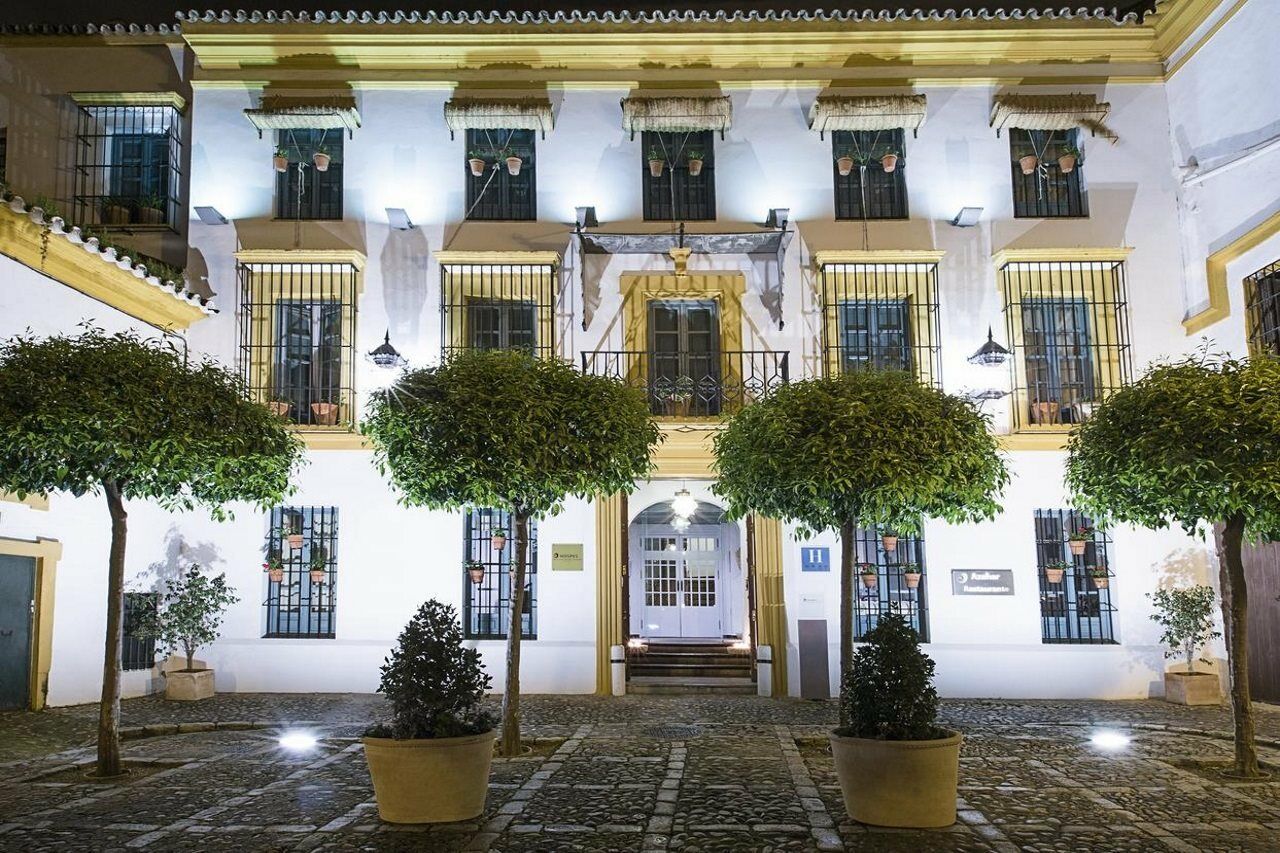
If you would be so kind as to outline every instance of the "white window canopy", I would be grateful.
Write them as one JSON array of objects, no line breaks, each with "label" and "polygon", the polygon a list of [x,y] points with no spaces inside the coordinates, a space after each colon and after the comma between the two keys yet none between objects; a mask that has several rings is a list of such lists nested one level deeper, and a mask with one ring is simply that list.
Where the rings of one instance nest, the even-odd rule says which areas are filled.
[{"label": "white window canopy", "polygon": [[454,98],[444,104],[444,115],[451,134],[468,130],[530,130],[539,131],[543,137],[552,129],[554,124],[552,108],[549,100],[535,98],[503,99]]},{"label": "white window canopy", "polygon": [[1076,93],[1061,95],[1039,95],[1009,94],[997,96],[993,103],[990,124],[998,132],[1007,127],[1028,130],[1066,130],[1081,127],[1115,142],[1118,137],[1103,123],[1110,110],[1110,103],[1098,102],[1094,95]]},{"label": "white window canopy", "polygon": [[265,130],[346,129],[349,135],[362,124],[353,97],[320,97],[264,96],[258,109],[245,109],[245,115],[258,130],[260,137]]},{"label": "white window canopy", "polygon": [[729,96],[703,96],[699,97],[638,97],[623,99],[621,103],[623,114],[623,129],[629,132],[634,139],[635,132],[666,132],[719,131],[722,135],[731,126],[732,112],[731,102]]},{"label": "white window canopy", "polygon": [[922,94],[906,95],[846,96],[819,96],[809,110],[809,127],[823,135],[826,131],[869,131],[902,129],[914,132],[923,124],[926,116],[926,96]]}]

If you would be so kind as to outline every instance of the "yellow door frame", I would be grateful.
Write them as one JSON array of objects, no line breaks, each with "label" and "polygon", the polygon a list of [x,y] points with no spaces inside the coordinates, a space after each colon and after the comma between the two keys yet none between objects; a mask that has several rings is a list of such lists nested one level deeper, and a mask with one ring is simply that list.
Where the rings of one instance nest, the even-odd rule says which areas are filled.
[{"label": "yellow door frame", "polygon": [[34,541],[4,537],[0,537],[0,555],[34,558],[36,566],[34,588],[35,605],[31,630],[32,636],[29,667],[29,690],[28,705],[31,710],[39,710],[44,707],[48,689],[48,677],[51,667],[54,596],[57,564],[62,554],[61,541],[39,537]]}]

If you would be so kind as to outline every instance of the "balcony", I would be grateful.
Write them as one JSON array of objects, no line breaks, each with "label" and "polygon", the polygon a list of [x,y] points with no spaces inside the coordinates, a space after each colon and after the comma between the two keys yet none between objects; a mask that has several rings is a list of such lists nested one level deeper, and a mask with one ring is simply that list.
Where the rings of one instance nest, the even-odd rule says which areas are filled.
[{"label": "balcony", "polygon": [[732,414],[750,403],[760,399],[788,381],[788,352],[760,351],[725,351],[705,353],[654,353],[646,351],[598,351],[580,353],[584,373],[616,377],[646,392],[652,414],[659,417],[684,418],[713,417]]}]

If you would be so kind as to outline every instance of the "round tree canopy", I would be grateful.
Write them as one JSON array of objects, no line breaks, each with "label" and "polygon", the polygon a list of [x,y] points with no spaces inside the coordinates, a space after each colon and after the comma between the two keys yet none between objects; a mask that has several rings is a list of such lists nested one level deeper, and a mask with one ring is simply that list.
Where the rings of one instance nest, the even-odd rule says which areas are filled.
[{"label": "round tree canopy", "polygon": [[1280,538],[1280,361],[1267,357],[1244,361],[1221,358],[1202,352],[1179,361],[1155,365],[1142,379],[1113,393],[1070,438],[1066,480],[1078,506],[1102,522],[1117,521],[1151,527],[1165,527],[1172,521],[1192,533],[1201,521],[1216,523],[1241,515],[1251,537]]},{"label": "round tree canopy", "polygon": [[150,499],[165,507],[187,509],[203,504],[217,514],[222,503],[244,500],[262,505],[276,502],[289,491],[291,471],[303,450],[284,422],[264,407],[248,400],[239,377],[210,360],[188,360],[170,343],[89,328],[79,335],[40,339],[18,336],[0,345],[0,489],[24,494],[66,491],[78,495],[97,490],[105,481],[114,482],[125,498]]},{"label": "round tree canopy", "polygon": [[642,393],[611,378],[585,375],[563,362],[516,351],[467,351],[446,360],[441,366],[409,371],[393,387],[373,395],[362,430],[371,438],[380,470],[391,478],[405,504],[437,508],[492,507],[538,515],[555,511],[567,495],[586,497],[628,489],[651,471],[650,450],[661,439]]},{"label": "round tree canopy", "polygon": [[861,371],[791,383],[735,415],[714,443],[718,478],[714,491],[727,499],[734,515],[751,511],[797,523],[810,530],[838,528],[847,521],[865,527],[884,525],[900,532],[917,532],[923,518],[934,517],[956,522],[990,519],[1000,510],[996,499],[1009,479],[994,437],[987,430],[987,419],[969,402],[923,385],[906,372]]}]

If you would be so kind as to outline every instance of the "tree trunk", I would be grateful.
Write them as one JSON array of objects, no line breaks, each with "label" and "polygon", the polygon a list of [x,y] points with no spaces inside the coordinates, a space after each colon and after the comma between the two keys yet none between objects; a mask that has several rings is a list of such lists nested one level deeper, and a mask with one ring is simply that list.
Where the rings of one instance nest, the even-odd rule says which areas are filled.
[{"label": "tree trunk", "polygon": [[518,510],[514,513],[515,519],[515,548],[511,571],[510,617],[509,621],[505,684],[502,705],[502,725],[501,754],[510,757],[519,755],[521,750],[521,738],[519,724],[519,675],[522,623],[525,595],[526,562],[529,542],[529,514]]},{"label": "tree trunk", "polygon": [[1233,771],[1238,777],[1261,777],[1254,738],[1254,728],[1248,674],[1247,647],[1247,614],[1248,594],[1241,553],[1245,522],[1243,516],[1237,515],[1228,519],[1222,533],[1219,547],[1221,599],[1228,652],[1228,661],[1231,678],[1231,701],[1233,713],[1235,758]]},{"label": "tree trunk", "polygon": [[194,668],[194,662],[193,664],[195,648],[191,646],[184,646],[184,650],[186,661],[186,669],[191,672]]},{"label": "tree trunk", "polygon": [[104,481],[104,487],[111,517],[111,540],[108,573],[107,616],[98,734],[97,776],[118,776],[121,772],[119,728],[120,714],[120,678],[122,650],[124,565],[127,529],[127,515],[118,485],[113,481]]},{"label": "tree trunk", "polygon": [[[841,693],[845,675],[852,664],[853,652],[853,618],[854,574],[854,528],[852,522],[846,521],[840,528],[841,559],[840,576],[840,663]],[[842,699],[839,703],[840,727],[846,727],[850,724],[845,704]]]}]

